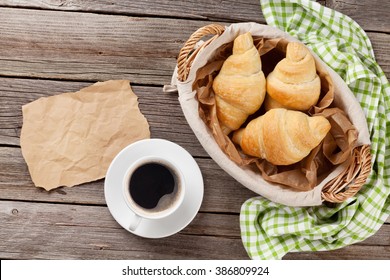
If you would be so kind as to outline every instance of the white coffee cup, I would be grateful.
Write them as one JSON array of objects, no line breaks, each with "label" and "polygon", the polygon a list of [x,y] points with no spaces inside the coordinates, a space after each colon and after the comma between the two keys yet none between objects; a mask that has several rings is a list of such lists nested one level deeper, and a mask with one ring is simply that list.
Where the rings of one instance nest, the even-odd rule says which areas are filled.
[{"label": "white coffee cup", "polygon": [[163,219],[175,213],[182,203],[184,198],[185,190],[185,181],[182,173],[178,167],[172,162],[162,157],[150,156],[146,156],[135,161],[127,170],[123,179],[122,185],[123,195],[127,205],[134,214],[129,219],[129,224],[128,229],[133,231],[142,223],[142,219]]}]

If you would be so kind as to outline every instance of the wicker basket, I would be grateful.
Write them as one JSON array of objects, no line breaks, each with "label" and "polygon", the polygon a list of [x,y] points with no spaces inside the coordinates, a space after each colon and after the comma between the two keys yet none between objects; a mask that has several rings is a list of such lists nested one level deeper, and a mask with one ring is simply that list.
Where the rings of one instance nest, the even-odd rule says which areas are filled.
[{"label": "wicker basket", "polygon": [[[371,163],[370,144],[364,144],[353,149],[353,160],[340,174],[325,184],[321,190],[321,197],[323,201],[334,203],[340,203],[353,196],[360,190],[365,183],[368,176],[371,170]],[[224,32],[226,27],[216,24],[212,24],[201,28],[194,32],[183,46],[178,56],[176,77],[178,81],[185,82],[191,69],[192,64],[197,55]],[[200,41],[203,37],[212,35],[213,37],[204,42]],[[198,133],[194,131],[196,135]]]}]

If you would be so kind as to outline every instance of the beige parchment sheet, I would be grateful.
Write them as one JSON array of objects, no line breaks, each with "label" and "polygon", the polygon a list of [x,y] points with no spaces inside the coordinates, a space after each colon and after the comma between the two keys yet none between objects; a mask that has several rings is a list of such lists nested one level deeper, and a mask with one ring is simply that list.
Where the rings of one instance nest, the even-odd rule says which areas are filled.
[{"label": "beige parchment sheet", "polygon": [[75,92],[65,93],[49,97],[40,98],[22,107],[23,117],[23,124],[21,132],[20,141],[23,156],[27,164],[32,180],[36,186],[49,190],[62,186],[70,187],[103,178],[113,158],[126,146],[138,140],[150,138],[150,132],[148,122],[139,109],[137,96],[133,93],[128,80],[112,80],[104,82],[99,82]]}]

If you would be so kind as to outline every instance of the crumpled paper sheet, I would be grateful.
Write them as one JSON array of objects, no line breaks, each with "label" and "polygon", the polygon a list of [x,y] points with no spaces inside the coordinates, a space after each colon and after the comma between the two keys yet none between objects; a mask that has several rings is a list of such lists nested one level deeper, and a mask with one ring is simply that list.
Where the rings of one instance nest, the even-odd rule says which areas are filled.
[{"label": "crumpled paper sheet", "polygon": [[150,138],[150,132],[148,122],[139,110],[137,96],[133,93],[128,80],[113,80],[104,82],[98,82],[77,92],[65,93],[54,96],[41,98],[23,106],[23,124],[21,132],[20,142],[23,156],[27,163],[32,180],[36,186],[49,190],[62,186],[70,187],[103,178],[113,158],[126,146],[138,140]]}]

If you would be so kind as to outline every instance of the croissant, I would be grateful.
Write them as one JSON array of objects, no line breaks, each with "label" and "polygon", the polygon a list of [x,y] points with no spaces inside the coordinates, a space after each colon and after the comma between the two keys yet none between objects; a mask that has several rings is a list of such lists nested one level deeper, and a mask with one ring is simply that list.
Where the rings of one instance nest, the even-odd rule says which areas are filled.
[{"label": "croissant", "polygon": [[221,128],[226,135],[232,131],[238,129],[244,123],[248,116],[257,111],[263,103],[265,95],[265,84],[266,82],[262,67],[260,56],[253,43],[253,38],[249,32],[237,37],[234,41],[232,54],[225,61],[220,71],[214,80],[212,85],[215,95],[217,115]]},{"label": "croissant", "polygon": [[289,165],[298,162],[308,155],[324,138],[330,129],[331,125],[325,117],[319,116],[310,117],[303,113],[298,111],[289,110],[282,108],[269,110],[263,115],[249,122],[245,128],[236,131],[233,135],[233,142],[240,145],[244,153],[250,155],[264,159],[275,165]]},{"label": "croissant", "polygon": [[275,68],[267,77],[267,91],[268,95],[265,104],[267,110],[280,107],[304,111],[316,104],[319,98],[321,87],[320,79],[316,72],[316,68],[314,59],[310,52],[303,44],[296,42],[290,42],[287,46],[286,57],[277,64]]}]

